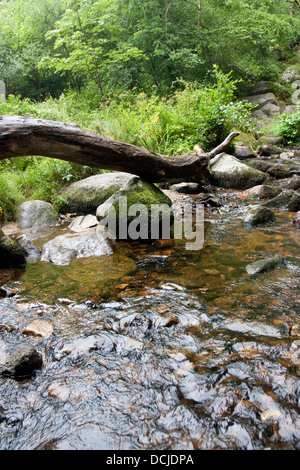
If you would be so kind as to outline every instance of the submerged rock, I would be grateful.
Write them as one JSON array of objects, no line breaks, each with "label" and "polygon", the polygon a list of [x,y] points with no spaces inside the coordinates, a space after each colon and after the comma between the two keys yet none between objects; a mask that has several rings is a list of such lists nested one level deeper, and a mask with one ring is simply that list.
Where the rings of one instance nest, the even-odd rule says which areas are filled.
[{"label": "submerged rock", "polygon": [[265,203],[264,206],[278,208],[287,210],[292,212],[296,212],[300,210],[300,194],[295,191],[291,190],[283,190],[278,196]]},{"label": "submerged rock", "polygon": [[230,189],[247,189],[259,184],[262,184],[266,178],[266,174],[250,167],[231,155],[225,153],[221,153],[211,160],[211,171],[214,185]]},{"label": "submerged rock", "polygon": [[[112,233],[117,239],[142,240],[148,240],[162,238],[170,238],[170,233],[169,226],[171,227],[173,223],[172,203],[168,196],[161,191],[158,187],[151,183],[147,182],[134,175],[121,189],[97,208],[96,216],[100,225],[105,226],[109,220],[109,225]],[[167,233],[162,234],[162,224],[163,218],[166,222],[166,229]]]},{"label": "submerged rock", "polygon": [[13,240],[7,236],[6,237],[0,227],[0,268],[24,267],[26,264],[26,260],[22,248]]},{"label": "submerged rock", "polygon": [[63,191],[62,195],[65,201],[61,209],[64,212],[75,212],[81,215],[84,214],[94,214],[98,206],[101,204],[128,182],[132,177],[132,175],[124,172],[113,172],[111,173],[106,173],[95,175],[89,177],[71,184],[70,186]]},{"label": "submerged rock", "polygon": [[276,218],[272,210],[264,206],[257,206],[255,207],[250,209],[245,216],[243,221],[244,225],[252,226],[258,226],[258,225],[274,223],[276,220]]},{"label": "submerged rock", "polygon": [[266,272],[277,267],[280,267],[285,266],[286,262],[285,258],[281,257],[269,257],[271,258],[266,258],[252,263],[246,266],[246,270],[248,274],[253,275],[261,273]]},{"label": "submerged rock", "polygon": [[32,322],[23,329],[22,334],[29,336],[32,336],[45,338],[49,338],[52,334],[54,330],[52,323],[48,321],[42,320],[35,320]]},{"label": "submerged rock", "polygon": [[59,265],[68,265],[74,258],[83,258],[104,256],[114,254],[110,246],[101,233],[97,231],[87,231],[77,234],[68,234],[59,236],[46,243],[43,247],[41,257],[41,261],[51,262],[52,264]]},{"label": "submerged rock", "polygon": [[6,376],[11,376],[17,378],[28,377],[32,375],[34,371],[42,367],[43,361],[42,355],[31,346],[22,346],[22,347],[7,357],[5,363],[1,366],[0,364],[0,374]]},{"label": "submerged rock", "polygon": [[30,200],[32,201],[27,201],[20,205],[17,212],[16,219],[19,226],[22,230],[33,229],[39,229],[43,227],[48,226],[54,223],[58,220],[58,215],[53,205],[44,201],[36,200]]}]

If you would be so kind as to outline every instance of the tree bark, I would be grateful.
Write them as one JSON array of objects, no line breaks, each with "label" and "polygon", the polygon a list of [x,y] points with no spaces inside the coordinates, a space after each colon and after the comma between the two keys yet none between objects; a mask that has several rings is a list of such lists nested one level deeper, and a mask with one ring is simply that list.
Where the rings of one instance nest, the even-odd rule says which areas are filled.
[{"label": "tree bark", "polygon": [[112,140],[84,131],[78,125],[20,116],[0,116],[0,161],[9,158],[23,156],[43,156],[67,161],[95,168],[127,172],[141,177],[150,182],[178,182],[183,181],[210,182],[210,159],[217,154],[222,152],[239,133],[233,132],[218,147],[207,153],[196,153],[170,157],[162,156],[144,148],[125,143]]}]

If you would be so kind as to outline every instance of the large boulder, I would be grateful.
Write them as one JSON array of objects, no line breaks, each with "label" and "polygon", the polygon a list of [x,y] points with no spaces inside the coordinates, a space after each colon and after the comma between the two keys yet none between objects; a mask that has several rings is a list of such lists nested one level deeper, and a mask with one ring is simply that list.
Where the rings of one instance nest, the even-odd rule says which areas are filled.
[{"label": "large boulder", "polygon": [[261,135],[259,138],[259,142],[264,145],[268,145],[279,146],[279,145],[284,143],[284,139],[282,136],[278,136],[273,134],[264,134],[266,135]]},{"label": "large boulder", "polygon": [[259,147],[258,152],[259,155],[268,156],[276,155],[281,154],[282,150],[281,148],[273,144],[264,144]]},{"label": "large boulder", "polygon": [[298,106],[294,104],[293,105],[289,105],[285,107],[283,112],[285,113],[283,114],[292,114],[298,111]]},{"label": "large boulder", "polygon": [[265,115],[265,116],[269,117],[277,115],[281,113],[281,109],[279,105],[279,104],[268,103],[266,104],[260,108],[260,112],[261,110]]},{"label": "large boulder", "polygon": [[291,83],[291,87],[296,90],[299,89],[300,89],[300,80],[298,80],[300,79],[296,80]]},{"label": "large boulder", "polygon": [[26,261],[24,253],[21,247],[13,240],[9,237],[5,235],[0,228],[0,268],[4,268],[23,267],[26,265]]},{"label": "large boulder", "polygon": [[97,207],[128,182],[132,178],[131,174],[120,172],[105,173],[91,176],[82,180],[73,183],[62,192],[62,197],[64,201],[61,208],[61,212],[74,212],[81,215],[92,214],[96,212]]},{"label": "large boulder", "polygon": [[280,103],[278,101],[275,95],[271,92],[267,82],[259,82],[256,88],[252,91],[256,91],[256,94],[252,93],[245,99],[255,107],[252,113],[252,117],[256,118],[273,116],[281,113]]},{"label": "large boulder", "polygon": [[231,155],[222,152],[211,160],[211,170],[213,182],[216,186],[231,189],[248,189],[256,185],[262,184],[266,177],[266,174],[261,171],[252,168]]},{"label": "large boulder", "polygon": [[[96,216],[100,224],[104,226],[109,222],[111,235],[116,239],[147,240],[165,238],[162,234],[162,220],[166,220],[170,227],[173,223],[172,202],[167,195],[162,192],[158,187],[151,183],[147,182],[134,175],[118,192],[113,195],[97,208]],[[151,222],[154,223],[154,230],[151,230],[152,226]],[[138,208],[142,209],[138,212]],[[155,218],[157,223],[154,222]]]},{"label": "large boulder", "polygon": [[58,219],[58,215],[56,210],[53,205],[47,202],[39,200],[31,200],[23,203],[19,206],[17,213],[16,219],[19,226],[22,230],[37,230],[45,227],[55,223]]},{"label": "large boulder", "polygon": [[40,261],[49,262],[55,265],[67,265],[74,259],[81,258],[97,257],[114,254],[108,242],[99,231],[93,230],[89,230],[81,233],[67,234],[59,236],[49,241],[43,246]]}]

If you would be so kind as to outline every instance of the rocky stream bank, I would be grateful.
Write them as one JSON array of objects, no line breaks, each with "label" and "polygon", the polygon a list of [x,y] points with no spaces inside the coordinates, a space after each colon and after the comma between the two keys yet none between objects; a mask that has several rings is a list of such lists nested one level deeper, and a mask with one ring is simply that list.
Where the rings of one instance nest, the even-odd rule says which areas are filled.
[{"label": "rocky stream bank", "polygon": [[[94,176],[73,184],[66,191],[64,214],[57,214],[52,206],[42,201],[29,201],[20,206],[16,222],[4,225],[1,232],[0,347],[0,449],[298,449],[300,436],[299,401],[300,332],[299,311],[300,266],[299,261],[300,157],[299,151],[280,148],[280,142],[263,144],[257,153],[245,156],[245,145],[237,145],[235,155],[221,154],[210,163],[216,186],[201,187],[188,183],[161,188],[145,185],[140,179],[127,174],[113,173]],[[117,194],[130,196],[133,204],[136,199],[173,205],[175,216],[186,204],[205,205],[205,243],[200,251],[186,251],[184,240],[128,241],[109,242],[97,229],[99,222],[99,207],[117,205]]]}]

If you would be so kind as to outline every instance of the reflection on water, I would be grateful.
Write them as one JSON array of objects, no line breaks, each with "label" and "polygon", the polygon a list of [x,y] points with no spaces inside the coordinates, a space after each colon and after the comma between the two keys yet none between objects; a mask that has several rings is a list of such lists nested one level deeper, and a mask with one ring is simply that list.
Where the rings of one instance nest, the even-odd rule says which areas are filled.
[{"label": "reflection on water", "polygon": [[[239,203],[239,207],[230,204],[221,211],[206,211],[205,246],[200,252],[186,252],[182,243],[161,251],[151,245],[119,242],[115,256],[102,259],[76,260],[69,266],[55,266],[39,262],[27,265],[26,273],[8,286],[19,289],[19,295],[0,301],[0,323],[12,325],[15,330],[2,333],[3,340],[13,346],[21,340],[23,327],[37,318],[49,321],[54,325],[54,334],[47,339],[28,337],[27,341],[43,354],[44,364],[32,379],[21,382],[6,378],[0,379],[0,449],[299,449],[300,436],[299,393],[300,358],[299,233],[292,227],[292,213],[277,213],[278,224],[271,228],[247,229],[242,225],[242,216],[247,208]],[[256,276],[249,276],[245,270],[246,264],[276,254],[287,256],[287,265]]]}]

